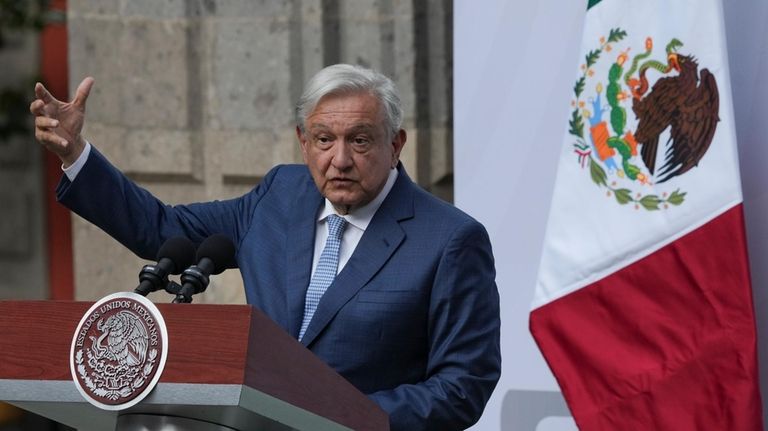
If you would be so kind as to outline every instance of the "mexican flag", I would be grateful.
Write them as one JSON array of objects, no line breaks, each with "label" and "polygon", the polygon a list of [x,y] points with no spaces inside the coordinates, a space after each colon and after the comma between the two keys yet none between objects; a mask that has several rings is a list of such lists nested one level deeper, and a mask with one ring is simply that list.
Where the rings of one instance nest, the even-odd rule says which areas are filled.
[{"label": "mexican flag", "polygon": [[763,430],[758,377],[756,339],[722,9],[719,0],[590,0],[571,98],[571,111],[566,127],[530,320],[530,330],[555,376],[580,430]]}]

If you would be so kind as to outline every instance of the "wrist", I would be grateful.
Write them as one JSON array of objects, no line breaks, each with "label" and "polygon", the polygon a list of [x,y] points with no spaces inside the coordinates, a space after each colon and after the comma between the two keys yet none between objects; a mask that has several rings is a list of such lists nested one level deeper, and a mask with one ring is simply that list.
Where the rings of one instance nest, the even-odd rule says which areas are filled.
[{"label": "wrist", "polygon": [[76,139],[69,143],[70,149],[65,153],[60,155],[61,162],[63,168],[67,168],[76,162],[82,153],[85,148],[86,144],[85,140],[79,134]]}]

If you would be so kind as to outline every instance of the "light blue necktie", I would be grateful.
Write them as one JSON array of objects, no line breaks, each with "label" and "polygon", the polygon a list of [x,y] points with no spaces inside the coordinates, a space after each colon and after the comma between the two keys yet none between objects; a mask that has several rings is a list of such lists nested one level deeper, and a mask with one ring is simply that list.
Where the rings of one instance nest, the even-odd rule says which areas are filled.
[{"label": "light blue necktie", "polygon": [[345,219],[334,214],[327,216],[326,222],[328,225],[328,236],[323,251],[322,251],[315,271],[312,277],[306,294],[304,316],[299,335],[298,340],[302,339],[316,310],[321,298],[336,276],[339,260],[339,254],[342,235],[347,223]]}]

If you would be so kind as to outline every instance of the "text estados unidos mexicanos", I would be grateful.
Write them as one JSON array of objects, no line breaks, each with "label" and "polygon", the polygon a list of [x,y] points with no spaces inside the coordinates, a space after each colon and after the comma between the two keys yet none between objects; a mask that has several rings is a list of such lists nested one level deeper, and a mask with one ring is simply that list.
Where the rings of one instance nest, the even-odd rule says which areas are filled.
[{"label": "text estados unidos mexicanos", "polygon": [[82,347],[86,336],[95,321],[100,318],[103,314],[116,308],[129,309],[136,313],[143,319],[147,326],[151,346],[158,346],[158,331],[153,317],[147,309],[137,302],[125,300],[117,300],[103,305],[96,311],[90,315],[79,332],[76,346]]}]

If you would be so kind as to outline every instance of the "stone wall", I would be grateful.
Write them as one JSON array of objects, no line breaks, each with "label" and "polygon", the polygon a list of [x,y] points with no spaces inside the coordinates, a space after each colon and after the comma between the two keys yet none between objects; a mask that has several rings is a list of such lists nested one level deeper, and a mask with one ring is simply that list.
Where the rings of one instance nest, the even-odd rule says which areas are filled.
[{"label": "stone wall", "polygon": [[[404,126],[409,136],[402,158],[409,174],[428,190],[450,201],[452,195],[452,90],[452,1],[346,0],[167,0],[69,0],[68,7],[70,86],[73,90],[84,76],[93,76],[96,82],[89,99],[85,136],[117,166],[164,201],[171,204],[234,197],[247,192],[274,164],[302,162],[294,131],[293,107],[307,79],[323,66],[340,62],[355,63],[377,69],[391,76],[400,88],[405,110]],[[142,261],[87,222],[75,217],[74,230],[77,299],[94,299],[116,290],[129,290],[135,287]],[[228,271],[212,279],[211,287],[196,302],[244,302],[242,284],[238,271]],[[167,301],[159,292],[153,299]]]}]

